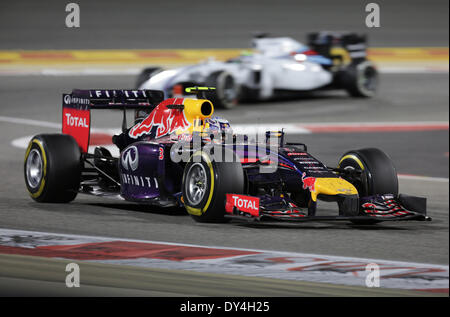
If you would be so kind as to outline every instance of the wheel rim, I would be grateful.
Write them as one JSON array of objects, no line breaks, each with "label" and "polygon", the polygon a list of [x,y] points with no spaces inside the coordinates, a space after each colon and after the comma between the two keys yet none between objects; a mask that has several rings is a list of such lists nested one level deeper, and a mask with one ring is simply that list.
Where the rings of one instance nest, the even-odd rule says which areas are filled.
[{"label": "wheel rim", "polygon": [[374,94],[377,89],[378,83],[377,73],[375,69],[371,66],[365,66],[360,69],[360,72],[358,81],[360,86],[366,93],[370,95]]},{"label": "wheel rim", "polygon": [[364,79],[363,84],[365,88],[369,90],[374,91],[376,90],[377,82],[376,78],[376,74],[375,70],[371,67],[367,67],[364,71]]},{"label": "wheel rim", "polygon": [[194,163],[190,168],[187,174],[187,198],[188,202],[192,205],[198,205],[202,201],[205,196],[207,189],[208,182],[205,167],[200,163]]},{"label": "wheel rim", "polygon": [[225,100],[230,103],[235,101],[237,96],[234,80],[231,76],[226,76],[224,83],[223,91],[224,97]]},{"label": "wheel rim", "polygon": [[360,195],[366,195],[368,191],[368,178],[371,174],[366,170],[361,171],[359,167],[357,162],[353,160],[345,159],[347,160],[342,161],[339,166],[344,169],[347,170],[353,171],[358,170],[362,172],[361,173],[358,177],[354,177],[350,180],[351,179],[346,179],[353,185],[354,185]]},{"label": "wheel rim", "polygon": [[[352,179],[351,183],[357,188],[358,192],[361,192],[361,189],[363,189],[363,173],[365,172],[361,172],[361,175],[358,177]],[[343,168],[348,171],[353,172],[357,169],[356,168],[352,166],[347,166]]]},{"label": "wheel rim", "polygon": [[42,179],[43,169],[43,165],[42,158],[40,152],[36,149],[32,149],[29,154],[26,163],[26,174],[28,185],[32,188],[36,188],[40,183]]}]

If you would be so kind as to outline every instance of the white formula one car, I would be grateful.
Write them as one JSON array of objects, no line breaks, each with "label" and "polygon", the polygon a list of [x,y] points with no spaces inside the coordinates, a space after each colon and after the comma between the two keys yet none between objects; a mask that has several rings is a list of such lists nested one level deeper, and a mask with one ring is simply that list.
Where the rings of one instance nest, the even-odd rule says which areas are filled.
[{"label": "white formula one car", "polygon": [[197,86],[209,86],[216,87],[216,91],[209,96],[217,108],[232,108],[240,101],[248,100],[257,101],[293,95],[304,92],[322,89],[345,89],[351,96],[360,97],[369,97],[373,96],[378,85],[378,78],[377,71],[373,63],[366,59],[366,36],[353,33],[320,32],[308,34],[308,46],[287,37],[268,37],[261,35],[254,37],[252,41],[253,52],[247,52],[237,57],[224,62],[212,59],[202,63],[174,69],[164,70],[156,67],[144,69],[138,78],[136,88],[159,90],[163,91],[166,98],[183,96],[186,87]]}]

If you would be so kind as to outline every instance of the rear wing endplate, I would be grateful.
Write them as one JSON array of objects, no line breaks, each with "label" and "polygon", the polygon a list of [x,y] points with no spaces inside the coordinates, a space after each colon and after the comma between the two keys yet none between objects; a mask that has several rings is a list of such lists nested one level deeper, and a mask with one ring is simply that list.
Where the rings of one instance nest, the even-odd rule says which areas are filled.
[{"label": "rear wing endplate", "polygon": [[124,111],[124,123],[126,123],[125,116],[125,110],[130,109],[139,110],[137,109],[151,110],[157,106],[160,102],[164,100],[164,92],[157,90],[107,90],[103,89],[89,90],[82,90],[76,89],[68,94],[63,94],[62,129],[62,133],[70,135],[75,139],[83,152],[88,152],[91,120],[90,109],[118,109]]}]

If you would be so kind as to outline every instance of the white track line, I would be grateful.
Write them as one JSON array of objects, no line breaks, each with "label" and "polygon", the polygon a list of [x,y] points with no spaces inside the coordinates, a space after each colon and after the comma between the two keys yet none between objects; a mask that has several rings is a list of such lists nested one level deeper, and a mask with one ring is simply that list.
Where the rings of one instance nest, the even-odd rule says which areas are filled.
[{"label": "white track line", "polygon": [[[0,229],[0,245],[21,248],[35,248],[40,246],[63,245],[83,245],[87,243],[123,242],[136,242],[142,244],[162,244],[171,246],[242,251],[251,252],[255,254],[226,255],[213,258],[185,259],[178,261],[155,257],[126,257],[109,260],[84,260],[90,262],[95,262],[142,267],[158,267],[175,270],[189,270],[202,272],[276,278],[281,279],[364,286],[367,274],[364,268],[369,263],[375,263],[380,266],[381,287],[392,288],[431,290],[436,289],[448,289],[448,265],[441,265],[350,257],[335,256],[289,252],[198,245],[155,241],[61,234],[16,230]],[[26,236],[27,240],[17,239],[18,236]],[[281,258],[285,261],[275,261]],[[67,258],[71,258],[69,253]]]},{"label": "white track line", "polygon": [[[241,124],[233,125],[235,131],[240,133],[253,132],[264,129],[275,130],[283,127],[285,128],[285,132],[303,134],[312,133],[308,129],[303,127],[299,124],[289,123],[282,123],[276,124],[268,123],[266,124],[253,124],[245,125]],[[52,122],[14,117],[0,116],[0,122],[4,122],[42,127],[60,129],[62,124]],[[422,125],[433,124],[440,125],[449,123],[444,121],[440,122],[431,122],[426,121],[422,122],[394,122],[356,123],[330,123],[331,125],[348,126],[364,126],[369,124],[372,125],[392,125],[396,124],[400,126],[405,125],[411,125],[415,124]],[[404,179],[424,181],[445,182],[449,183],[449,178],[433,177],[415,175],[399,174],[399,179]],[[32,136],[24,136],[11,141],[11,145],[18,148],[26,148]],[[93,129],[93,132],[107,132],[112,134],[117,133],[116,129],[101,129],[103,130]],[[325,126],[328,124],[320,123],[308,123],[304,125],[312,127],[317,126]]]},{"label": "white track line", "polygon": [[44,121],[29,119],[13,117],[4,116],[0,116],[0,122],[14,123],[19,124],[34,126],[44,127],[51,128],[59,129],[61,128],[61,124],[52,122]]},{"label": "white track line", "polygon": [[[282,122],[278,123],[239,124],[232,124],[234,130],[240,133],[253,132],[256,130],[275,130],[284,128],[284,131],[289,133],[306,134],[312,133],[316,128],[339,127],[345,128],[348,127],[352,128],[367,127],[401,127],[416,126],[419,128],[425,126],[434,126],[439,127],[444,126],[448,127],[449,123],[448,121],[418,121],[408,122],[402,121],[404,122],[361,122],[357,123],[353,122],[323,123],[324,122],[315,123],[317,122],[305,123],[286,123]],[[60,129],[62,125],[59,123],[23,118],[4,116],[0,116],[0,122],[4,122],[36,126]],[[114,131],[111,129],[102,129],[102,131]],[[92,131],[100,132],[100,128]]]},{"label": "white track line", "polygon": [[402,174],[398,174],[399,179],[411,180],[426,181],[440,182],[445,183],[449,183],[449,178],[435,177],[424,176],[416,175]]},{"label": "white track line", "polygon": [[[72,244],[77,244],[85,242],[85,240],[98,241],[117,241],[117,240],[130,242],[147,243],[167,245],[174,245],[188,247],[194,247],[210,249],[216,249],[235,250],[253,252],[276,252],[288,256],[293,256],[301,254],[310,257],[319,257],[328,256],[323,254],[303,253],[284,251],[278,251],[258,249],[233,247],[204,245],[190,244],[186,243],[170,242],[151,240],[134,239],[102,236],[83,235],[71,234],[51,233],[47,232],[0,228],[0,236],[5,235],[17,234],[18,235],[51,235],[71,238],[76,240]],[[448,268],[448,265],[413,262],[409,262],[381,259],[337,256],[329,256],[333,257],[344,258],[348,260],[358,260],[367,262],[388,261],[393,264],[402,265],[414,265],[412,266],[425,265],[440,268]]]},{"label": "white track line", "polygon": [[[401,179],[417,181],[427,181],[432,182],[449,183],[449,178],[437,177],[424,176],[418,175],[402,174],[398,174],[398,178]],[[11,145],[17,148],[26,149],[30,140],[31,140],[32,136],[23,136],[25,137],[18,138],[11,141]],[[118,157],[120,153],[119,152],[117,147],[111,144],[103,145],[102,146],[108,149],[114,157]],[[93,153],[95,146],[90,146],[88,152]]]}]

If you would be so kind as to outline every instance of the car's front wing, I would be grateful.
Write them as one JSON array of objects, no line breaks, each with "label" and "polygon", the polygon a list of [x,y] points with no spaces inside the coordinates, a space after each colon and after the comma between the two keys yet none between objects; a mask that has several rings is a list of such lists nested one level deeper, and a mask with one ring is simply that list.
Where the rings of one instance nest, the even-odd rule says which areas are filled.
[{"label": "car's front wing", "polygon": [[227,194],[226,205],[226,217],[240,220],[253,221],[260,221],[271,220],[291,222],[318,221],[328,221],[333,220],[350,221],[354,220],[371,222],[390,221],[419,220],[419,221],[432,220],[426,214],[426,198],[406,195],[379,195],[367,197],[363,197],[359,199],[360,206],[358,215],[350,216],[343,214],[332,216],[317,216],[308,214],[308,208],[303,208],[299,207],[286,196],[282,195],[280,197],[266,196],[259,197],[236,194]]}]

